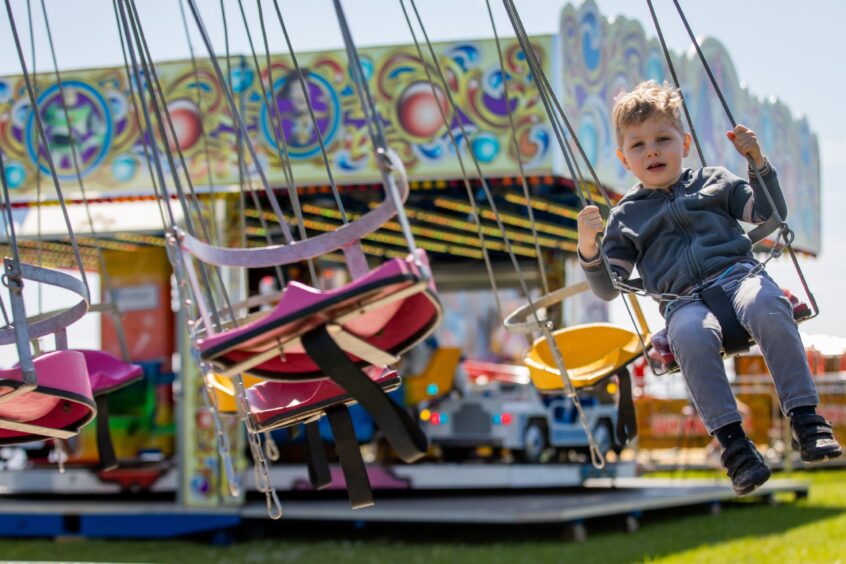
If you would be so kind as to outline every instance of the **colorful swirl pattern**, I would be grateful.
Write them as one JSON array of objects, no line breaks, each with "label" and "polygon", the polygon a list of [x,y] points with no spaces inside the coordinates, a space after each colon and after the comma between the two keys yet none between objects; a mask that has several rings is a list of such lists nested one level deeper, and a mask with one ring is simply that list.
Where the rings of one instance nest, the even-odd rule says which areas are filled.
[{"label": "colorful swirl pattern", "polygon": [[[414,46],[361,49],[363,64],[388,141],[403,159],[413,179],[459,178],[461,174],[448,134],[454,133],[463,151],[473,151],[487,176],[515,176],[518,155],[529,174],[567,174],[523,53],[514,40],[504,41],[504,73],[493,40],[438,43],[434,48],[458,111],[453,111],[431,60],[421,61]],[[285,184],[277,139],[285,145],[297,184],[327,184],[320,144],[322,138],[338,183],[378,182],[367,125],[343,51],[300,53],[298,60],[305,72],[306,90],[301,89],[288,56],[272,56],[269,68],[253,69],[248,57],[235,57],[228,75],[261,163],[247,162],[247,172],[255,177],[260,163],[272,184]],[[615,95],[644,79],[665,80],[668,75],[659,43],[640,23],[620,17],[609,23],[592,0],[586,0],[577,8],[567,5],[563,11],[559,35],[533,38],[534,47],[602,181],[622,192],[634,181],[615,158],[616,135],[609,117]],[[71,109],[70,124],[64,119],[52,75],[36,76],[39,108],[60,179],[75,188],[68,131],[74,132],[87,190],[115,195],[152,192],[144,151],[144,133],[123,67],[64,73]],[[761,101],[740,86],[731,58],[719,42],[709,39],[701,44],[737,120],[754,127],[782,179],[799,248],[819,251],[820,170],[818,141],[805,120],[796,120],[782,103],[772,100]],[[156,66],[177,135],[151,135],[154,143],[181,149],[195,186],[237,184],[239,164],[233,120],[209,61],[199,60],[197,73],[190,61],[165,63]],[[0,77],[0,149],[4,152],[7,179],[18,195],[35,191],[36,179],[45,173],[45,148],[36,141],[32,110],[21,77]],[[707,159],[743,174],[744,164],[723,137],[729,125],[697,58],[672,55]],[[512,143],[508,111],[515,120],[517,143]],[[262,84],[273,93],[271,104],[263,98]],[[433,93],[424,63],[437,84]],[[693,150],[688,165],[698,166],[698,157]],[[317,123],[307,114],[310,101]],[[506,101],[504,84],[507,79],[510,98]],[[470,139],[461,137],[462,126]]]}]

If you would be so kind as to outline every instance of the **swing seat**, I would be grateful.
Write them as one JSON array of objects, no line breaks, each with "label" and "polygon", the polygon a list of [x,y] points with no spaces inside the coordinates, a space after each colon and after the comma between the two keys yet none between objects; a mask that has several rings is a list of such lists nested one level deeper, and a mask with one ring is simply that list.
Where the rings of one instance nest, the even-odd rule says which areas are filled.
[{"label": "swing seat", "polygon": [[[340,386],[331,380],[325,379],[320,381],[300,382],[288,382],[266,381],[251,387],[246,391],[251,415],[260,431],[267,431],[317,419],[325,414],[326,408],[340,404],[353,405],[357,401]],[[378,367],[368,367],[363,370],[371,380],[385,392],[390,392],[398,388],[401,381],[396,371]]]},{"label": "swing seat", "polygon": [[[372,494],[345,401],[348,394],[368,412],[401,459],[411,463],[424,455],[429,444],[413,418],[385,394],[382,386],[365,371],[399,362],[399,355],[428,336],[441,318],[441,309],[423,250],[403,259],[393,259],[370,271],[358,241],[380,228],[397,213],[397,206],[407,199],[409,188],[402,160],[394,153],[380,148],[376,151],[388,192],[397,191],[359,219],[317,237],[258,249],[213,247],[174,227],[172,239],[183,252],[181,262],[190,280],[201,318],[195,326],[194,343],[206,370],[228,378],[245,373],[274,380],[317,384],[294,392],[292,401],[290,388],[261,399],[254,390],[247,398],[258,403],[257,417],[249,413],[249,418],[271,426],[291,416],[305,419],[311,481],[318,489],[328,484],[328,462],[320,444],[314,405],[329,419],[353,507],[372,505]],[[354,280],[340,288],[324,291],[296,282],[289,282],[271,311],[248,315],[218,329],[199,285],[195,262],[220,266],[251,268],[290,264],[321,256],[342,249]],[[231,309],[251,307],[250,300]],[[388,379],[384,383],[388,388],[396,385]]]},{"label": "swing seat", "polygon": [[432,400],[447,394],[453,389],[455,373],[461,360],[462,350],[456,347],[440,347],[434,351],[427,366],[421,373],[405,377],[403,386],[406,405],[412,406],[426,400]]},{"label": "swing seat", "polygon": [[[441,310],[432,281],[424,279],[410,256],[405,259],[393,259],[346,285],[332,290],[322,291],[297,282],[290,282],[273,310],[239,327],[208,336],[197,343],[203,359],[212,362],[223,376],[230,376],[246,371],[265,378],[285,380],[312,380],[326,377],[303,349],[299,337],[318,326],[330,324],[337,340],[343,343],[351,359],[359,366],[390,364],[397,361],[396,356],[409,349],[429,334],[440,318]],[[418,250],[418,258],[427,265],[425,253]]]},{"label": "swing seat", "polygon": [[[328,418],[335,442],[335,447],[345,480],[351,504],[354,509],[370,506],[373,502],[372,491],[353,425],[347,407],[357,402],[358,398],[333,381],[326,379],[321,381],[301,382],[281,382],[269,381],[258,384],[247,390],[247,397],[250,408],[250,415],[255,423],[257,433],[304,423],[306,434],[306,450],[310,481],[317,491],[331,486],[332,476],[316,420],[324,416]],[[398,388],[400,384],[400,378],[395,370],[370,366],[362,370],[361,375],[371,392],[361,395],[360,385],[354,388],[366,407],[374,394],[381,396]],[[425,437],[418,431],[416,440],[410,429],[403,432],[409,435],[397,451],[417,458],[425,452]],[[391,426],[383,429],[389,442],[398,436]],[[391,416],[383,406],[374,416],[378,424],[381,415]],[[413,443],[423,439],[424,445]],[[353,371],[360,370],[352,366]],[[395,406],[397,412],[402,410]],[[408,419],[407,425],[413,423]]]},{"label": "swing seat", "polygon": [[[643,347],[649,350],[652,345],[652,336],[636,297],[632,295],[630,300],[641,334],[610,323],[592,323],[559,329],[551,334],[555,346],[551,347],[545,335],[534,341],[524,360],[534,385],[541,393],[560,394],[567,392],[567,386],[553,354],[555,348],[560,353],[570,383],[574,389],[588,388],[615,375],[619,382],[618,415],[615,432],[617,443],[622,447],[637,436],[637,427],[631,387],[631,380],[627,366],[640,354]],[[528,334],[545,329],[547,309],[590,288],[584,281],[551,292],[513,311],[504,321],[505,329],[518,334]]]},{"label": "swing seat", "polygon": [[[230,378],[213,373],[207,376],[207,380],[214,394],[218,411],[223,414],[237,414],[238,410],[235,387],[234,384]],[[265,382],[264,379],[253,376],[247,374],[242,376],[244,386],[248,389],[260,383]]]},{"label": "swing seat", "polygon": [[66,439],[75,435],[95,417],[96,409],[84,355],[76,351],[62,350],[45,354],[33,360],[38,379],[38,386],[33,390],[14,393],[24,388],[23,375],[19,367],[0,370],[0,444],[15,444],[51,438]]},{"label": "swing seat", "polygon": [[[614,374],[634,360],[641,352],[641,342],[637,333],[619,326],[608,323],[591,323],[557,330],[551,333],[565,361],[567,372],[572,383],[575,388],[589,387]],[[542,393],[561,393],[563,389],[562,376],[556,365],[553,355],[545,337],[535,340],[524,360],[534,384]],[[647,336],[644,339],[648,347],[651,339]]]},{"label": "swing seat", "polygon": [[111,393],[131,384],[143,378],[143,368],[139,365],[124,362],[113,355],[104,351],[74,349],[84,356],[94,397]]},{"label": "swing seat", "polygon": [[78,350],[85,358],[89,379],[96,404],[98,415],[96,425],[98,456],[98,467],[102,470],[109,470],[117,467],[118,463],[111,438],[109,426],[109,413],[107,395],[133,383],[143,378],[143,370],[141,366],[125,362],[106,352],[94,350]]},{"label": "swing seat", "polygon": [[[675,372],[680,369],[670,345],[666,326],[656,333],[653,339],[654,354],[650,354],[651,358],[660,362],[666,372]],[[807,319],[813,315],[812,309],[786,288],[781,289],[790,302],[794,320],[798,323]],[[755,344],[753,339],[747,335],[744,346],[733,348],[726,347],[725,342],[722,351],[723,358],[727,358],[746,351]],[[718,317],[721,326],[726,327],[726,322]]]}]

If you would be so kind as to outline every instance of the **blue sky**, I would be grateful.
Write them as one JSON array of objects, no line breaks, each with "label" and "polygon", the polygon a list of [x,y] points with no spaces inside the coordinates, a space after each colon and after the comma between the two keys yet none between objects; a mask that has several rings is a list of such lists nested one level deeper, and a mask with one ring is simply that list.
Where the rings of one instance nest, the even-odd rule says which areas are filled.
[{"label": "blue sky", "polygon": [[[802,326],[804,331],[846,337],[846,327],[840,321],[846,311],[841,299],[846,271],[846,220],[846,197],[840,185],[846,173],[846,115],[838,99],[846,89],[846,75],[841,58],[846,52],[842,22],[846,20],[846,1],[818,0],[801,5],[788,0],[710,0],[706,2],[687,0],[681,3],[694,30],[699,36],[714,36],[728,48],[740,77],[758,97],[779,97],[795,114],[807,116],[820,141],[823,192],[822,253],[818,259],[802,259],[802,265],[823,312],[820,317]],[[79,68],[120,65],[122,61],[110,0],[46,0],[61,68]],[[417,0],[432,40],[485,37],[491,34],[484,0]],[[296,50],[339,48],[342,44],[330,0],[279,0]],[[406,43],[411,41],[397,0],[345,0],[345,6],[354,38],[361,45]],[[176,0],[137,0],[155,60],[187,58],[188,54]],[[529,34],[556,33],[563,0],[515,0]],[[669,44],[677,53],[691,47],[670,0],[653,0]],[[645,0],[598,0],[600,11],[607,17],[623,16],[643,22],[648,34],[653,30]],[[20,74],[6,15],[0,16],[0,74]],[[249,52],[236,0],[224,0],[229,18],[231,48],[235,52]],[[217,49],[223,50],[223,37],[218,0],[197,0]],[[36,62],[39,70],[51,70],[45,34],[36,24]],[[769,268],[778,281],[798,290],[799,286],[786,260]],[[25,0],[11,0],[27,53],[29,49]],[[498,0],[492,0],[501,33],[508,28],[505,14]],[[256,21],[254,0],[243,0],[250,21]],[[32,0],[37,22],[41,21],[39,2]],[[278,41],[275,51],[284,51],[278,29],[274,28]],[[264,1],[265,11],[272,11],[272,1]],[[199,39],[194,38],[195,49],[200,49]]]}]

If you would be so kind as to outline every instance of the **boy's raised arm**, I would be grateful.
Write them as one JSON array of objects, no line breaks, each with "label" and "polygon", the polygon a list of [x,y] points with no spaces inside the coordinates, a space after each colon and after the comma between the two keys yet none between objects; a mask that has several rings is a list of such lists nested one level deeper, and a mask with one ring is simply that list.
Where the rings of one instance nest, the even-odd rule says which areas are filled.
[{"label": "boy's raised arm", "polygon": [[761,185],[751,165],[748,169],[749,184],[737,186],[732,195],[732,208],[735,212],[735,216],[740,220],[751,223],[761,223],[770,217],[772,210],[765,190],[768,191],[782,219],[787,218],[787,206],[774,169],[763,154],[757,139],[755,132],[743,125],[738,124],[733,131],[727,132],[727,136],[732,142],[739,153],[753,162],[766,186]]},{"label": "boy's raised arm", "polygon": [[[603,222],[597,206],[587,206],[580,211],[577,221],[578,227],[578,252],[581,265],[584,271],[589,285],[594,294],[603,300],[612,301],[619,293],[613,284],[602,262],[597,243],[597,236],[604,231]],[[627,278],[630,273],[612,264],[612,268],[623,278]],[[610,234],[605,234],[607,239]]]}]

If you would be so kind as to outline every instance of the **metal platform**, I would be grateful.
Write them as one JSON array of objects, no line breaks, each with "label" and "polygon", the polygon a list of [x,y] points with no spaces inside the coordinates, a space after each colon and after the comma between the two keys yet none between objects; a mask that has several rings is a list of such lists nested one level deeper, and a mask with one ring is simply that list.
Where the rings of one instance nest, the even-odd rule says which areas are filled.
[{"label": "metal platform", "polygon": [[[527,465],[505,464],[399,464],[391,466],[368,465],[368,474],[374,490],[419,490],[521,489],[556,488],[580,486],[588,479],[597,477],[618,478],[634,477],[636,470],[634,461],[607,465],[603,470],[597,470],[589,464],[545,464]],[[54,468],[35,468],[26,470],[0,471],[0,495],[72,494],[77,495],[117,494],[123,491],[149,491],[157,494],[176,492],[178,477],[176,468],[167,469],[147,487],[132,485],[128,488],[115,481],[104,481],[92,470],[80,468],[68,468],[63,474]],[[273,465],[271,469],[271,482],[279,492],[311,489],[306,465]],[[343,489],[343,482],[339,467],[332,465],[334,489]],[[253,473],[249,471],[245,474],[248,488],[254,491]],[[134,484],[130,477],[124,483]]]},{"label": "metal platform", "polygon": [[[705,505],[717,510],[721,503],[737,498],[727,483],[710,480],[663,480],[636,478],[604,479],[588,479],[584,487],[542,492],[515,489],[510,492],[477,491],[475,495],[457,495],[446,492],[388,492],[376,493],[376,506],[353,511],[346,499],[304,499],[302,494],[288,500],[282,491],[283,521],[333,521],[337,522],[426,524],[509,525],[559,524],[571,527],[576,539],[586,536],[585,520],[616,516],[625,517],[628,530],[635,531],[643,512],[683,508],[693,508]],[[30,499],[0,496],[0,537],[47,537],[78,536],[96,538],[169,538],[204,532],[221,534],[243,525],[245,520],[268,520],[266,505],[260,502],[251,502],[241,507],[215,509],[183,507],[174,502],[118,501],[94,497],[90,500]],[[749,497],[772,499],[776,493],[793,493],[797,497],[807,496],[809,486],[804,482],[772,480]]]},{"label": "metal platform", "polygon": [[[717,461],[704,461],[701,456],[696,458],[692,457],[678,456],[680,462],[651,461],[643,460],[638,461],[641,468],[650,471],[674,472],[682,474],[687,471],[708,471],[723,470]],[[809,463],[802,462],[798,454],[794,452],[789,463],[782,458],[776,459],[767,458],[765,463],[774,471],[814,471],[822,469],[841,469],[846,467],[846,457],[841,457],[836,459],[819,462]]]},{"label": "metal platform", "polygon": [[[580,523],[587,519],[618,515],[638,518],[642,512],[705,505],[717,505],[737,498],[728,482],[709,480],[665,480],[637,478],[615,480],[603,479],[589,480],[583,488],[560,492],[478,495],[467,496],[442,494],[435,496],[380,499],[377,494],[375,506],[353,511],[346,500],[283,501],[284,520],[461,524],[533,524]],[[793,493],[799,498],[807,496],[809,487],[807,483],[789,480],[773,480],[748,497],[771,499],[776,493]],[[245,518],[266,518],[266,510],[264,504],[248,504],[240,513]]]},{"label": "metal platform", "polygon": [[186,508],[172,502],[84,501],[25,500],[0,498],[0,537],[63,537],[74,536],[96,538],[133,538],[142,539],[173,538],[199,533],[220,531],[238,526],[243,521],[238,508],[204,509]]},{"label": "metal platform", "polygon": [[[0,496],[7,495],[26,495],[49,494],[63,495],[68,494],[78,495],[93,494],[117,494],[127,490],[115,481],[103,481],[94,470],[82,468],[69,468],[62,472],[55,468],[32,468],[23,470],[10,470],[0,471]],[[176,491],[178,478],[176,469],[172,468],[167,470],[156,479],[149,487],[140,489],[157,493],[168,493]]]},{"label": "metal platform", "polygon": [[[368,465],[368,475],[373,490],[487,490],[494,489],[517,490],[559,488],[582,486],[590,478],[634,478],[636,474],[635,462],[622,462],[608,465],[600,471],[589,464],[492,464],[474,463],[452,464],[399,464],[391,466]],[[279,465],[271,467],[271,482],[278,491],[311,490],[307,469],[304,465]],[[344,488],[339,466],[332,466],[333,484],[334,489]],[[248,487],[255,490],[252,473],[248,473]]]}]

